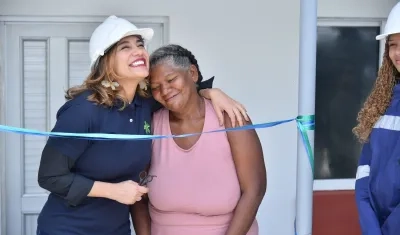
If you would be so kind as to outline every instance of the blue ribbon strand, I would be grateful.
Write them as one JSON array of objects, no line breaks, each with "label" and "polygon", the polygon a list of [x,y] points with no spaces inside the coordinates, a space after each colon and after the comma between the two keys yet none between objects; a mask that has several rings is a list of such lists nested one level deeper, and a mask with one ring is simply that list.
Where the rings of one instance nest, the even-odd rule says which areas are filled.
[{"label": "blue ribbon strand", "polygon": [[55,132],[46,132],[23,128],[13,127],[12,126],[0,125],[0,132],[16,133],[18,134],[42,136],[50,137],[67,138],[74,138],[96,140],[147,140],[152,139],[175,138],[180,138],[204,134],[220,132],[238,131],[240,130],[259,129],[268,128],[279,125],[294,121],[297,121],[297,126],[301,134],[302,138],[308,157],[311,169],[314,171],[314,160],[313,151],[310,144],[308,136],[307,131],[314,130],[315,122],[315,115],[305,115],[303,116],[299,116],[296,118],[284,120],[265,123],[258,124],[248,125],[237,127],[215,130],[205,132],[195,133],[176,135],[141,135],[119,134],[90,133],[77,133]]},{"label": "blue ribbon strand", "polygon": [[46,132],[29,129],[0,125],[0,131],[4,132],[17,133],[21,134],[42,136],[55,137],[61,137],[86,139],[95,140],[147,140],[151,139],[174,138],[179,138],[211,133],[222,132],[236,131],[243,130],[256,129],[267,128],[279,125],[285,123],[293,121],[293,119],[286,120],[266,123],[256,124],[230,128],[208,131],[204,132],[184,134],[178,135],[142,135],[120,134],[114,134],[92,133],[77,133],[55,132]]},{"label": "blue ribbon strand", "polygon": [[[140,135],[118,134],[89,133],[76,133],[54,132],[46,132],[29,129],[0,125],[0,132],[16,133],[18,134],[42,136],[65,138],[74,138],[96,140],[147,140],[152,139],[175,138],[179,138],[198,135],[212,133],[256,129],[268,128],[290,122],[295,121],[300,132],[307,155],[312,173],[314,176],[314,156],[308,136],[308,131],[315,129],[315,115],[303,115],[296,118],[272,122],[249,125],[238,127],[210,131],[199,133],[195,133],[176,135]],[[296,229],[296,219],[294,224],[295,228],[295,235],[297,234]]]}]

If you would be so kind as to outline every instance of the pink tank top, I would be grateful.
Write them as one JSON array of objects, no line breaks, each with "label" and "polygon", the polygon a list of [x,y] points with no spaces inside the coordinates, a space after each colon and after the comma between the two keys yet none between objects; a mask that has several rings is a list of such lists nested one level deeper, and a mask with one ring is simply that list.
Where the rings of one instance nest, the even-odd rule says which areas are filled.
[{"label": "pink tank top", "polygon": [[[149,183],[150,214],[152,222],[152,235],[224,235],[230,223],[235,208],[240,198],[240,187],[228,140],[225,132],[214,133],[201,135],[197,142],[188,150],[181,149],[172,138],[153,140],[153,147],[150,174],[158,176]],[[171,135],[168,110],[162,109],[155,113],[153,119],[154,135]],[[203,132],[224,128],[219,125],[219,121],[210,101],[205,100],[206,111]],[[258,235],[258,229],[256,219],[247,235]]]}]

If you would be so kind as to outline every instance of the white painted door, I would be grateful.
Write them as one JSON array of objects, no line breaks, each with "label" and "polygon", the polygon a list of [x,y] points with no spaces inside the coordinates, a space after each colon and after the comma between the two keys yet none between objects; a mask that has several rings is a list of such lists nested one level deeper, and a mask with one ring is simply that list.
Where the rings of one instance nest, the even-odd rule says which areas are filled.
[{"label": "white painted door", "polygon": [[[50,131],[55,122],[55,115],[58,109],[64,102],[64,92],[67,87],[81,83],[89,73],[88,41],[91,34],[99,22],[81,23],[13,23],[7,22],[5,26],[6,50],[6,80],[5,89],[6,105],[5,109],[6,125],[21,127],[43,131]],[[6,235],[32,235],[36,234],[37,217],[47,197],[48,193],[37,185],[37,175],[41,152],[46,141],[45,137],[11,134],[6,135],[6,175]],[[157,22],[137,23],[139,27],[147,26],[155,29],[155,39],[149,46],[150,52],[164,43],[164,24]]]}]

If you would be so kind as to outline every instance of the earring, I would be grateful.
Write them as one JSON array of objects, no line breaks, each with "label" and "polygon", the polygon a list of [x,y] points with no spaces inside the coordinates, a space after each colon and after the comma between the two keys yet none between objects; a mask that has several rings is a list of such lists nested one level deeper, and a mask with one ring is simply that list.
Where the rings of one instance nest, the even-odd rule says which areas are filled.
[{"label": "earring", "polygon": [[139,85],[140,89],[145,90],[147,90],[147,85],[146,81],[142,80],[143,81],[140,81]]},{"label": "earring", "polygon": [[113,90],[117,89],[115,88],[120,86],[119,85],[117,82],[110,82],[106,80],[103,80],[101,83],[101,85],[107,88],[111,87],[112,91]]}]

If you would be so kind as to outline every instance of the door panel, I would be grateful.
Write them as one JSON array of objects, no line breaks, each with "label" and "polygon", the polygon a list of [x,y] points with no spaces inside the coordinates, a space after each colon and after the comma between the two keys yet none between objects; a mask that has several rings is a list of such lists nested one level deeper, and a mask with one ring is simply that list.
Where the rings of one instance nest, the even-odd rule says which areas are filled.
[{"label": "door panel", "polygon": [[[6,102],[5,113],[7,125],[43,131],[50,131],[56,120],[55,115],[59,108],[64,102],[64,92],[70,86],[80,84],[88,74],[90,61],[88,53],[89,37],[99,23],[7,23],[5,27],[6,31],[6,77],[5,92]],[[37,175],[41,152],[46,141],[46,137],[33,136],[14,134],[6,134],[6,215],[7,219],[6,234],[19,235],[35,235],[37,216],[47,199],[48,193],[37,185]],[[147,24],[138,24],[139,27],[152,27],[155,31],[154,41],[149,44],[149,52],[164,44],[163,37],[164,27],[163,23],[151,23]]]}]

